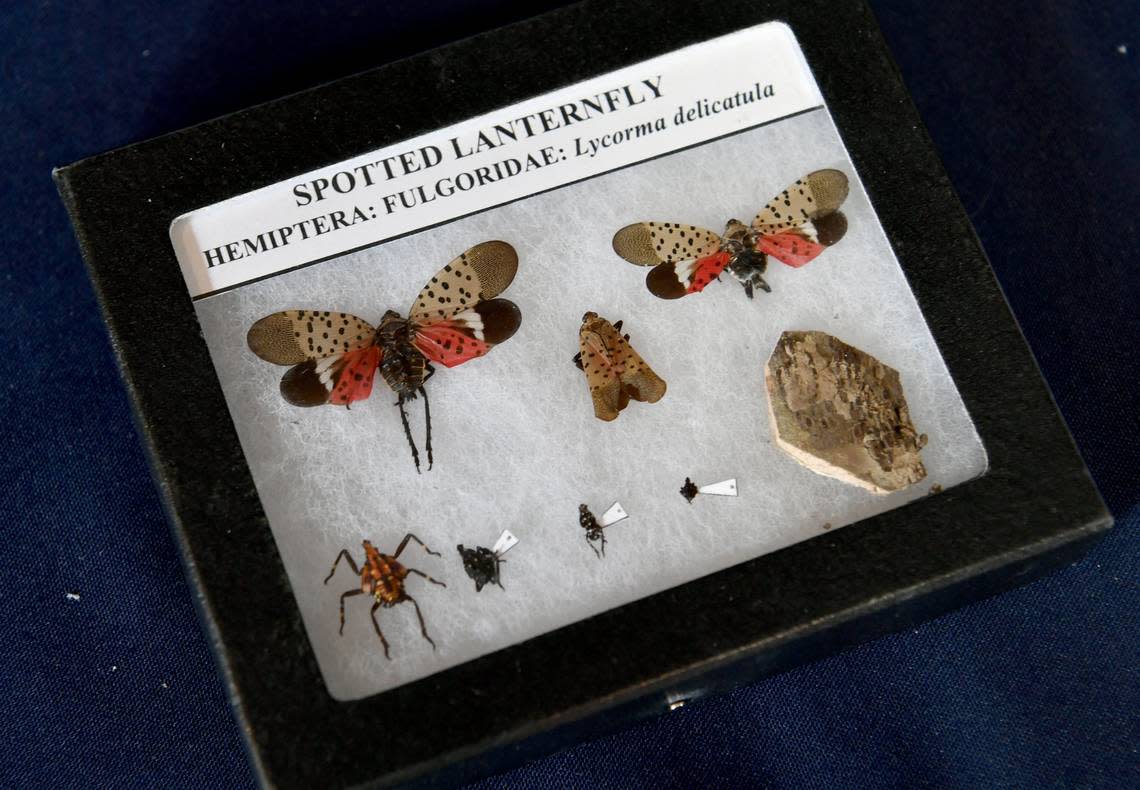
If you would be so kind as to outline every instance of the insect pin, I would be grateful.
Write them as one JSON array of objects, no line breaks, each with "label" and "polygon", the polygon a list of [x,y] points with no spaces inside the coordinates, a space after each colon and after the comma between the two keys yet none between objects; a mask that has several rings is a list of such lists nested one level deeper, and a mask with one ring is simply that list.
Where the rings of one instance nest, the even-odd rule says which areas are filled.
[{"label": "insect pin", "polygon": [[505,562],[501,557],[520,541],[508,530],[504,530],[495,544],[493,548],[478,546],[474,548],[465,548],[461,543],[457,547],[466,573],[475,583],[477,593],[488,583],[494,584],[505,590],[500,579],[500,565]]},{"label": "insect pin", "polygon": [[697,226],[665,222],[642,222],[623,227],[613,237],[613,248],[617,254],[633,264],[654,267],[645,278],[648,291],[663,299],[673,299],[699,292],[726,270],[743,285],[746,295],[751,299],[755,288],[772,291],[763,277],[769,256],[795,268],[805,265],[844,236],[847,225],[845,217],[838,209],[848,195],[848,178],[840,170],[826,169],[815,171],[798,180],[770,201],[747,226],[735,219],[729,220],[723,236]]},{"label": "insect pin", "polygon": [[737,483],[735,478],[699,487],[687,476],[684,484],[680,490],[681,495],[691,504],[694,498],[700,494],[708,495],[729,496],[738,496]]},{"label": "insect pin", "polygon": [[476,245],[446,265],[421,290],[406,318],[388,309],[377,328],[351,314],[325,311],[289,310],[268,315],[252,325],[247,336],[248,347],[259,357],[274,364],[291,366],[281,380],[280,389],[285,400],[294,406],[349,405],[370,396],[376,370],[396,396],[403,427],[418,472],[420,468],[419,453],[411,434],[405,404],[419,395],[423,397],[426,428],[426,448],[429,470],[433,463],[430,411],[424,383],[435,373],[434,362],[451,368],[486,354],[493,346],[512,337],[521,323],[520,309],[510,300],[494,298],[511,284],[517,270],[517,253],[504,241],[490,241]]},{"label": "insect pin", "polygon": [[584,315],[579,334],[580,351],[573,358],[574,364],[585,373],[596,417],[605,421],[613,421],[632,399],[655,404],[666,392],[666,382],[658,376],[632,347],[629,342],[629,335],[621,333],[622,321],[612,324],[592,311]]},{"label": "insect pin", "polygon": [[[616,502],[602,515],[600,520],[596,518],[585,504],[579,504],[579,524],[584,529],[587,543],[600,560],[605,554],[606,537],[603,530],[628,517],[620,503]],[[600,550],[593,544],[600,541]]]},{"label": "insect pin", "polygon": [[374,629],[383,646],[385,657],[390,660],[389,646],[376,619],[376,613],[378,608],[390,608],[406,601],[412,602],[418,619],[422,636],[436,649],[435,643],[428,634],[423,616],[416,600],[407,593],[405,579],[410,574],[418,575],[439,586],[446,587],[443,583],[416,569],[407,567],[397,561],[409,540],[415,540],[429,555],[442,556],[437,552],[431,551],[415,534],[407,533],[392,556],[379,551],[367,540],[363,541],[365,559],[362,570],[358,568],[347,549],[341,549],[335,560],[329,574],[323,582],[327,585],[333,576],[341,559],[346,560],[353,573],[360,576],[360,587],[345,591],[340,597],[339,610],[340,622],[339,633],[343,635],[345,619],[345,598],[363,594],[372,596],[374,600],[370,614]]}]

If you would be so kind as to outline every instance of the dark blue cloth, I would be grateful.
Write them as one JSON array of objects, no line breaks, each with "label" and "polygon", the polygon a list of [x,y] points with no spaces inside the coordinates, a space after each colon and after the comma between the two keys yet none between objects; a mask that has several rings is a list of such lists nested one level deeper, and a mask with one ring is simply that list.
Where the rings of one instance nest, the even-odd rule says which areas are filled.
[{"label": "dark blue cloth", "polygon": [[[1137,377],[1140,373],[1140,127],[1140,17],[1134,0],[1085,3],[877,1],[875,7],[901,68],[1048,380],[1119,525],[1082,563],[1028,586],[926,624],[523,767],[486,786],[813,787],[929,785],[943,787],[1140,786],[1138,713],[1140,441]],[[552,5],[490,0],[433,0],[422,5],[284,2],[253,8],[206,0],[105,4],[81,0],[70,3],[20,2],[0,9],[0,95],[4,137],[0,152],[0,328],[5,364],[0,392],[3,422],[0,665],[4,677],[0,786],[64,787],[151,786],[247,787],[253,783],[240,736],[196,616],[75,242],[48,175],[50,167],[168,131],[529,15]]]}]

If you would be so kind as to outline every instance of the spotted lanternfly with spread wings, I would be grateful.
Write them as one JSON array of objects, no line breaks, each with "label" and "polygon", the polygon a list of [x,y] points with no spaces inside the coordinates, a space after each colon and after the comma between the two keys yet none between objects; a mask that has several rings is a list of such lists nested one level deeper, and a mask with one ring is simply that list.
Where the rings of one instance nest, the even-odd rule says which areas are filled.
[{"label": "spotted lanternfly with spread wings", "polygon": [[586,312],[579,334],[580,352],[573,357],[574,364],[584,371],[593,402],[596,418],[606,421],[613,421],[632,399],[655,404],[666,392],[666,382],[658,376],[632,347],[629,343],[629,335],[621,334],[622,320],[614,324],[592,312]]},{"label": "spotted lanternfly with spread wings", "polygon": [[646,283],[650,292],[663,299],[674,299],[701,291],[725,270],[742,283],[747,296],[752,299],[754,288],[772,291],[763,278],[769,255],[794,269],[805,265],[844,236],[847,226],[846,219],[838,209],[848,195],[848,179],[844,173],[832,168],[813,172],[798,180],[770,201],[747,226],[735,219],[728,221],[723,237],[711,231],[690,225],[664,222],[643,222],[624,227],[615,234],[612,246],[618,255],[634,264],[656,267],[647,274]]},{"label": "spotted lanternfly with spread wings", "polygon": [[424,383],[434,373],[433,362],[451,368],[486,354],[492,347],[512,337],[521,323],[520,309],[510,300],[494,298],[508,287],[516,275],[518,260],[514,247],[502,241],[489,241],[472,247],[438,272],[420,292],[406,319],[390,309],[383,315],[378,328],[351,314],[325,311],[291,310],[274,313],[257,321],[248,331],[247,342],[254,354],[271,363],[291,366],[281,379],[280,390],[286,401],[295,406],[349,405],[369,397],[377,370],[396,396],[405,434],[418,472],[420,467],[419,454],[410,430],[404,403],[420,395],[424,398],[428,464],[433,465],[430,412]]}]

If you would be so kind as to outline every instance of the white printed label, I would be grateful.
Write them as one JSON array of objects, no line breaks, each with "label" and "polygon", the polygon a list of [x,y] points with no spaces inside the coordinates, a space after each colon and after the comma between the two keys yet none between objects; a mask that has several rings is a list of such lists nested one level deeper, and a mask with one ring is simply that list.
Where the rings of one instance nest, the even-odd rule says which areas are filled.
[{"label": "white printed label", "polygon": [[791,31],[781,23],[767,23],[664,55],[290,179],[178,217],[169,232],[191,296],[199,298],[597,175],[818,107],[823,102]]},{"label": "white printed label", "polygon": [[516,545],[520,540],[508,530],[504,530],[494,545],[491,552],[500,557]]},{"label": "white printed label", "polygon": [[702,494],[725,496],[738,496],[736,478],[727,480],[699,487],[698,492]]},{"label": "white printed label", "polygon": [[615,502],[602,516],[599,522],[603,528],[610,526],[629,517],[624,510],[619,502]]}]

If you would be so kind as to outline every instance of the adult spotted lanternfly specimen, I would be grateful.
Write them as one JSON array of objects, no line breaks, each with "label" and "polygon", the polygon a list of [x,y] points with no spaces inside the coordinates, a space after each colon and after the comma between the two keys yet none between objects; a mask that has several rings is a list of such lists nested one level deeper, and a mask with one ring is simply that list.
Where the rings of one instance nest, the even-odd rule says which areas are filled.
[{"label": "adult spotted lanternfly specimen", "polygon": [[579,334],[580,352],[573,357],[574,364],[584,371],[593,402],[596,418],[612,422],[628,404],[631,399],[655,404],[666,392],[666,383],[644,361],[629,343],[629,335],[621,333],[622,320],[614,324],[592,312],[586,312]]},{"label": "adult spotted lanternfly specimen", "polygon": [[432,466],[431,423],[427,395],[423,385],[434,372],[433,361],[450,368],[486,354],[493,346],[510,338],[520,326],[521,312],[512,301],[494,298],[512,283],[518,264],[516,251],[504,241],[491,241],[474,246],[439,271],[420,292],[406,319],[390,309],[384,314],[378,328],[353,315],[339,312],[295,310],[279,312],[262,318],[251,327],[246,338],[250,349],[259,357],[275,364],[292,366],[282,378],[280,387],[284,399],[295,406],[346,405],[369,397],[377,369],[396,396],[403,427],[418,472],[420,467],[419,455],[409,427],[405,403],[420,395],[424,398],[428,463]]},{"label": "adult spotted lanternfly specimen", "polygon": [[339,633],[343,634],[345,619],[345,598],[363,594],[372,596],[374,600],[371,610],[371,617],[374,628],[383,646],[385,657],[390,659],[389,645],[382,632],[376,619],[377,608],[389,608],[405,601],[412,603],[419,621],[422,635],[435,649],[436,645],[427,632],[424,619],[416,601],[406,591],[405,580],[409,573],[418,575],[437,585],[447,587],[442,583],[416,569],[403,566],[397,559],[405,548],[409,540],[415,540],[429,555],[442,556],[437,552],[431,551],[413,533],[407,533],[393,555],[380,553],[369,541],[364,540],[365,562],[362,570],[358,568],[347,549],[341,549],[324,583],[330,582],[341,559],[345,559],[354,573],[360,576],[360,588],[346,591],[340,597],[340,624]]},{"label": "adult spotted lanternfly specimen", "polygon": [[843,237],[847,226],[845,217],[837,210],[848,195],[848,180],[844,173],[832,168],[813,172],[798,180],[774,198],[754,218],[750,227],[734,219],[728,221],[723,237],[709,230],[679,223],[645,222],[627,226],[616,233],[613,242],[614,252],[633,264],[656,267],[647,275],[646,284],[651,293],[663,299],[673,299],[701,291],[725,270],[742,283],[747,296],[752,299],[754,289],[771,290],[763,277],[769,255],[794,268],[805,265]]}]

